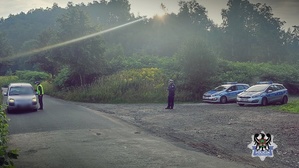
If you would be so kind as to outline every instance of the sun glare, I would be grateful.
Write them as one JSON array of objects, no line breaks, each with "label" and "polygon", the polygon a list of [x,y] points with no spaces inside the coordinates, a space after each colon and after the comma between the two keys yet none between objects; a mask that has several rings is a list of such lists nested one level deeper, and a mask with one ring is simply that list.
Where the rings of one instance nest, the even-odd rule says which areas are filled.
[{"label": "sun glare", "polygon": [[146,18],[141,18],[139,19],[134,21],[112,28],[102,31],[92,34],[88,35],[78,38],[67,41],[60,43],[49,46],[43,47],[44,48],[35,49],[31,51],[26,52],[17,54],[12,56],[9,56],[4,58],[0,58],[0,62],[5,61],[6,61],[22,57],[28,56],[39,53],[45,51],[60,47],[72,44],[72,43],[76,43],[76,42],[84,40],[97,36],[113,31],[117,29],[119,29],[130,25],[143,20]]}]

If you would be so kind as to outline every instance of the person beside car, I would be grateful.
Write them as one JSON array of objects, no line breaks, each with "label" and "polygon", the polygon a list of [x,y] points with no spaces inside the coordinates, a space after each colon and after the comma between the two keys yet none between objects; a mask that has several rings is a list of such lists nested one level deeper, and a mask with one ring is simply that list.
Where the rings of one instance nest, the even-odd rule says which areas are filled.
[{"label": "person beside car", "polygon": [[43,87],[39,81],[36,81],[35,83],[37,86],[36,90],[38,95],[39,105],[39,110],[43,110],[43,99],[44,91]]}]

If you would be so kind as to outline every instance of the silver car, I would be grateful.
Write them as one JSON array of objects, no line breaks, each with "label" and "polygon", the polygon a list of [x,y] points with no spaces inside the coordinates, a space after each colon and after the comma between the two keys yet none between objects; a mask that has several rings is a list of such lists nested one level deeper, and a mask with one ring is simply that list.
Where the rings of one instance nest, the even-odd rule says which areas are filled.
[{"label": "silver car", "polygon": [[27,83],[11,83],[8,87],[7,92],[3,95],[6,96],[7,96],[6,102],[7,108],[7,112],[11,112],[13,110],[30,110],[37,111],[38,106],[37,104],[37,100],[36,93],[33,88],[31,84]]},{"label": "silver car", "polygon": [[204,93],[202,98],[204,102],[219,102],[223,104],[229,102],[235,102],[238,94],[249,88],[249,86],[248,84],[233,82],[226,82],[226,83],[217,87],[216,88],[205,93]]},{"label": "silver car", "polygon": [[252,86],[245,91],[237,95],[237,104],[241,106],[253,104],[251,105],[262,105],[264,106],[271,103],[275,103],[279,102],[282,104],[286,104],[288,101],[288,92],[286,88],[281,84],[270,82],[260,82],[257,84]]}]

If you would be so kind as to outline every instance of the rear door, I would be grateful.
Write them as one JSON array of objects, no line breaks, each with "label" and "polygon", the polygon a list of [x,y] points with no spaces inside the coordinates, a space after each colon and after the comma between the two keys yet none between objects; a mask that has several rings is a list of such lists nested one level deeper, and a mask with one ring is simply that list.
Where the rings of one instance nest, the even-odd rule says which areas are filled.
[{"label": "rear door", "polygon": [[266,89],[267,95],[268,103],[271,103],[277,101],[277,94],[278,90],[277,89],[274,85],[270,85],[267,90]]}]

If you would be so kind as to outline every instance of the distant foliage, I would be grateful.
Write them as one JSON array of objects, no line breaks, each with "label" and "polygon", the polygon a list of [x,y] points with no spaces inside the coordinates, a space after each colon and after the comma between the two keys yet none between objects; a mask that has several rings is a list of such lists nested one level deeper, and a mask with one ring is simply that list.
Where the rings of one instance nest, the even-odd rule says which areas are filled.
[{"label": "distant foliage", "polygon": [[20,81],[18,80],[20,79],[16,76],[0,76],[0,87],[6,87],[11,83]]},{"label": "distant foliage", "polygon": [[67,86],[66,83],[69,78],[70,74],[70,70],[67,66],[63,68],[62,68],[55,78],[54,79],[53,83],[55,87],[59,88],[63,88]]},{"label": "distant foliage", "polygon": [[168,79],[160,69],[156,68],[143,68],[141,69],[135,69],[122,71],[113,75],[102,78],[94,83],[83,87],[77,87],[70,90],[65,90],[58,92],[51,93],[59,97],[62,97],[69,100],[91,102],[106,103],[108,102],[113,103],[128,102],[126,103],[147,102],[158,102],[165,101],[166,95],[166,84]]},{"label": "distant foliage", "polygon": [[204,92],[211,82],[211,79],[215,74],[218,63],[217,62],[217,58],[212,52],[206,44],[200,40],[192,40],[186,43],[182,50],[178,53],[181,67],[182,66],[183,77],[185,85],[184,89],[190,91],[191,95],[189,96],[196,100],[201,99],[200,95]]},{"label": "distant foliage", "polygon": [[251,85],[255,84],[259,81],[271,81],[284,84],[288,89],[290,94],[299,94],[299,74],[298,65],[282,64],[263,63],[243,62],[234,62],[222,60],[218,62],[218,67],[217,74],[213,78],[213,83],[211,83],[213,87],[223,82],[232,81],[247,83]]},{"label": "distant foliage", "polygon": [[50,78],[51,76],[48,74],[44,72],[30,71],[18,71],[15,73],[18,78],[19,78],[19,80],[31,83],[34,83],[36,81],[44,81]]}]

